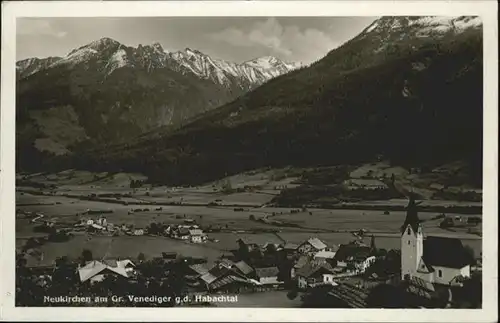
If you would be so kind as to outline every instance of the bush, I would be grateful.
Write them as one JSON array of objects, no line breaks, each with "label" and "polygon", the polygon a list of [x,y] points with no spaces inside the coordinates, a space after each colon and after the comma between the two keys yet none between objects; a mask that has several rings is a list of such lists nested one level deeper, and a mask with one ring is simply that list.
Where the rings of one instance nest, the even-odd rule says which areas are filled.
[{"label": "bush", "polygon": [[296,298],[297,298],[298,294],[299,293],[295,290],[292,290],[288,292],[287,295],[288,299],[293,300]]}]

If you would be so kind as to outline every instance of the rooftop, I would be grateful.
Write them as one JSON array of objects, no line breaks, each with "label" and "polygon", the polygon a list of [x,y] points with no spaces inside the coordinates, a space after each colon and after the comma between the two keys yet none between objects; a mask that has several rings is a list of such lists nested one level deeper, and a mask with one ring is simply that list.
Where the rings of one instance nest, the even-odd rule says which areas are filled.
[{"label": "rooftop", "polygon": [[236,263],[233,265],[245,275],[247,275],[254,271],[254,269],[244,261],[240,261]]},{"label": "rooftop", "polygon": [[298,270],[297,273],[298,276],[307,277],[309,277],[315,273],[321,270],[322,272],[329,273],[334,273],[334,269],[333,268],[329,263],[325,262],[313,262],[315,261],[308,263]]},{"label": "rooftop", "polygon": [[327,251],[323,250],[321,251],[320,251],[314,255],[314,258],[320,258],[333,259],[335,257],[336,253],[337,252],[331,251]]},{"label": "rooftop", "polygon": [[350,259],[363,260],[370,256],[371,248],[367,246],[358,245],[350,243],[351,244],[344,244],[340,246],[335,255],[335,259],[338,261],[345,261]]},{"label": "rooftop", "polygon": [[304,243],[308,243],[314,247],[315,249],[320,250],[325,249],[327,246],[324,242],[317,238],[310,238]]},{"label": "rooftop", "polygon": [[255,269],[257,277],[262,278],[274,277],[278,275],[279,271],[280,270],[276,267],[268,267],[264,268],[257,268]]},{"label": "rooftop", "polygon": [[466,251],[460,239],[453,238],[429,236],[424,240],[423,247],[423,258],[426,264],[432,266],[440,266],[450,268],[462,268],[473,263],[473,259]]}]

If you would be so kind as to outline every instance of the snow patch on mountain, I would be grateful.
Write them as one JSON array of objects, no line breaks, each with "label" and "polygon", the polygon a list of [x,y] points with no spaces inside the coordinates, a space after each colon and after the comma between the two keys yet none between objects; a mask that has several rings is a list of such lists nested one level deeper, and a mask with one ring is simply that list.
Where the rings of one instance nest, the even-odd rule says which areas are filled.
[{"label": "snow patch on mountain", "polygon": [[398,30],[400,31],[404,30],[407,37],[415,36],[420,37],[426,37],[430,35],[438,36],[449,32],[456,32],[460,33],[469,28],[475,28],[481,26],[482,24],[480,17],[472,16],[448,17],[450,16],[420,16],[402,17],[398,16],[396,17],[383,17],[375,21],[365,29],[363,33],[360,36],[362,37],[370,33],[377,33],[381,35],[387,34]]},{"label": "snow patch on mountain", "polygon": [[85,47],[75,51],[71,52],[69,55],[56,62],[49,66],[50,67],[54,67],[60,65],[76,65],[80,63],[86,62],[98,55],[98,51],[95,49],[89,47]]},{"label": "snow patch on mountain", "polygon": [[106,66],[107,70],[108,70],[108,74],[112,73],[113,71],[117,69],[128,65],[129,64],[129,60],[128,60],[126,51],[123,49],[118,49],[111,57]]},{"label": "snow patch on mountain", "polygon": [[187,48],[183,51],[179,51],[171,54],[170,57],[178,63],[181,71],[188,71],[203,79],[211,80],[222,85],[228,85],[240,81],[252,84],[261,84],[270,79],[290,71],[301,65],[294,63],[286,63],[274,57],[268,56],[259,58],[249,61],[240,64],[219,59],[213,59],[209,56],[199,51]]}]

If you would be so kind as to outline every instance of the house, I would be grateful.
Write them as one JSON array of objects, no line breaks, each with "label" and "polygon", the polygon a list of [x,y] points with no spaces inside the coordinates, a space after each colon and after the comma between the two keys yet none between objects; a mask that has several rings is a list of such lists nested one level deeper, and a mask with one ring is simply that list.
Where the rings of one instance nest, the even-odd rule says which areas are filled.
[{"label": "house", "polygon": [[332,266],[328,263],[324,261],[313,261],[308,263],[298,270],[297,270],[296,274],[298,286],[299,289],[303,289],[320,284],[335,284],[334,279],[335,274]]},{"label": "house", "polygon": [[278,237],[271,235],[266,236],[266,242],[262,244],[262,236],[250,234],[240,236],[237,242],[240,252],[245,250],[248,252],[259,250],[259,251],[264,250],[264,246],[269,246],[267,245],[273,244],[277,247],[279,247],[282,241]]},{"label": "house", "polygon": [[240,251],[244,251],[249,252],[256,250],[260,250],[260,248],[259,244],[252,242],[243,240],[242,238],[239,238],[237,241],[239,248]]},{"label": "house", "polygon": [[109,275],[117,277],[128,278],[132,277],[134,273],[134,269],[135,265],[129,260],[115,261],[109,261],[103,262],[94,260],[89,262],[84,266],[78,269],[78,274],[81,282],[89,281],[93,283],[101,281],[107,276]]},{"label": "house", "polygon": [[255,276],[258,281],[261,285],[274,285],[281,284],[284,282],[278,281],[279,268],[275,267],[266,267],[264,268],[255,268]]},{"label": "house", "polygon": [[110,267],[115,268],[125,268],[125,272],[129,275],[130,278],[134,273],[135,275],[135,264],[129,259],[124,259],[122,260],[104,260],[103,263]]},{"label": "house", "polygon": [[97,220],[97,224],[99,224],[101,226],[106,227],[107,223],[107,221],[105,217],[101,217]]},{"label": "house", "polygon": [[189,266],[190,270],[196,275],[201,277],[203,275],[209,272],[210,268],[209,269],[206,263],[204,264],[194,264]]},{"label": "house", "polygon": [[189,231],[190,241],[193,243],[199,243],[206,242],[207,238],[207,235],[200,229],[192,229],[190,230]]},{"label": "house", "polygon": [[298,244],[292,243],[285,243],[283,247],[283,250],[288,254],[292,254],[296,252],[299,246]]},{"label": "house", "polygon": [[175,236],[176,237],[182,240],[190,240],[189,228],[187,227],[181,226],[183,227],[178,227],[176,231]]},{"label": "house", "polygon": [[356,273],[364,273],[368,267],[372,265],[375,261],[376,257],[372,255],[372,248],[364,245],[360,245],[355,243],[350,243],[348,244],[341,245],[335,254],[334,259],[337,263],[337,266],[344,268],[348,271]]},{"label": "house", "polygon": [[303,255],[301,256],[300,256],[292,267],[291,269],[290,278],[293,279],[296,277],[296,272],[301,268],[307,264],[310,260],[308,256],[304,255]]},{"label": "house", "polygon": [[307,254],[312,256],[314,254],[327,248],[327,246],[324,242],[317,238],[311,238],[309,239],[298,246],[297,251],[301,254]]},{"label": "house", "polygon": [[175,252],[162,252],[162,258],[165,260],[172,261],[177,259],[177,253]]},{"label": "house", "polygon": [[169,225],[168,225],[164,228],[163,233],[163,235],[166,236],[170,236],[172,232],[172,227]]},{"label": "house", "polygon": [[207,272],[201,275],[199,278],[202,283],[208,291],[214,291],[237,292],[250,286],[253,284],[247,278],[241,275],[234,270],[218,264],[216,265]]},{"label": "house", "polygon": [[282,249],[282,244],[278,243],[270,243],[266,242],[262,247],[263,250],[273,250],[278,251]]},{"label": "house", "polygon": [[231,269],[235,266],[235,263],[231,260],[227,258],[223,257],[217,261],[217,264],[222,267],[226,268]]},{"label": "house", "polygon": [[336,254],[336,252],[334,251],[330,251],[322,250],[324,251],[320,251],[315,254],[314,254],[313,258],[316,259],[324,259],[322,260],[330,259],[334,259]]},{"label": "house", "polygon": [[425,237],[424,236],[416,208],[417,205],[413,199],[410,200],[405,221],[401,229],[401,278],[407,280],[417,277],[427,282],[448,285],[458,276],[470,277],[470,268],[474,261],[471,256],[467,253],[461,241],[455,238],[450,238],[429,236]]},{"label": "house", "polygon": [[144,230],[142,229],[136,229],[133,231],[133,235],[137,236],[144,235]]},{"label": "house", "polygon": [[255,276],[255,272],[253,268],[244,261],[239,261],[234,264],[234,269],[238,272],[247,277],[251,277]]}]

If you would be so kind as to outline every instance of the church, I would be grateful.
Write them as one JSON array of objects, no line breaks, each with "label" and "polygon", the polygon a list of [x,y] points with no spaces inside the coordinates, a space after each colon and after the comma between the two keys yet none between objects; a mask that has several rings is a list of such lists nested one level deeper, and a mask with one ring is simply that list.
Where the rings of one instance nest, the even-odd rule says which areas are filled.
[{"label": "church", "polygon": [[423,231],[416,208],[416,203],[412,198],[410,200],[405,221],[401,229],[401,279],[408,279],[417,277],[427,282],[448,285],[454,281],[459,276],[470,277],[470,265],[473,260],[466,252],[460,239],[431,236],[424,237]]}]

